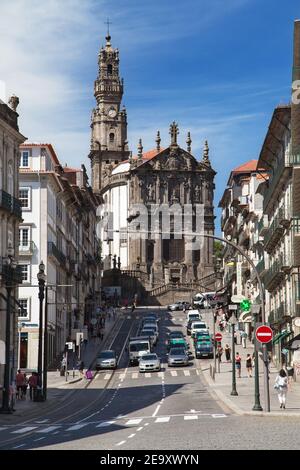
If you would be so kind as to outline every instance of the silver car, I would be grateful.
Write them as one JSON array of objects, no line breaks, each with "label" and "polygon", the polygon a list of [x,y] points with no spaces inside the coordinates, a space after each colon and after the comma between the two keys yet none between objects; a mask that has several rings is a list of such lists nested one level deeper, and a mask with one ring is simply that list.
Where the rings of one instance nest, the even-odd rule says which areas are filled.
[{"label": "silver car", "polygon": [[139,363],[139,370],[140,372],[153,371],[160,371],[161,369],[161,364],[160,360],[157,355],[158,354],[150,353],[152,354],[143,355],[140,360]]},{"label": "silver car", "polygon": [[188,352],[183,348],[171,348],[168,355],[168,365],[169,367],[174,366],[184,365],[185,366],[189,365],[189,361]]},{"label": "silver car", "polygon": [[96,370],[105,369],[115,369],[117,366],[117,357],[114,351],[112,350],[105,350],[100,353],[96,360]]}]

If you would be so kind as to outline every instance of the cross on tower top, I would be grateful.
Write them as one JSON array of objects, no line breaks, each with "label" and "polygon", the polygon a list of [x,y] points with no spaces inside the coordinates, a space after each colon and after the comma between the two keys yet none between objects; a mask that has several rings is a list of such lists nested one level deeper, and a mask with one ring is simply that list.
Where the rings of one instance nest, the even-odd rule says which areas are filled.
[{"label": "cross on tower top", "polygon": [[109,27],[112,23],[109,19],[108,17],[107,20],[105,23],[107,26],[107,34],[106,39],[109,41],[111,39]]},{"label": "cross on tower top", "polygon": [[177,136],[179,133],[178,125],[177,125],[174,120],[173,122],[170,126],[170,130],[169,133],[171,136],[171,145],[177,145]]}]

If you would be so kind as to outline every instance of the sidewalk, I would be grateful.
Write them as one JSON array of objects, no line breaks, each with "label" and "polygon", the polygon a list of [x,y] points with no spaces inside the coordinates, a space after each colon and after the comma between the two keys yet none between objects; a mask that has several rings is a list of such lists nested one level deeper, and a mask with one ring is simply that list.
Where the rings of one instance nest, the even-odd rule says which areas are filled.
[{"label": "sidewalk", "polygon": [[[235,412],[242,415],[280,416],[285,415],[300,417],[300,376],[297,382],[292,382],[287,395],[286,410],[280,410],[277,394],[273,387],[278,370],[271,363],[270,368],[269,382],[270,396],[270,406],[271,412],[265,412],[264,388],[263,361],[259,357],[259,368],[260,402],[264,412],[252,411],[255,400],[254,377],[254,369],[253,367],[252,378],[248,378],[246,366],[246,357],[248,353],[252,356],[254,349],[254,345],[247,340],[245,349],[241,344],[235,345],[235,353],[238,352],[242,358],[241,379],[236,375],[236,389],[239,396],[233,396],[230,394],[232,389],[232,362],[227,363],[225,357],[225,352],[222,356],[222,361],[220,365],[220,373],[216,372],[214,381],[210,375],[210,365],[214,364],[214,360],[201,359],[200,366],[206,381],[211,389],[224,404],[229,408]],[[224,350],[226,342],[232,348],[232,337],[230,332],[222,331],[222,346]],[[213,329],[209,314],[204,314],[202,319],[210,325],[210,332]],[[220,330],[216,325],[216,332]]]},{"label": "sidewalk", "polygon": [[[49,371],[47,374],[47,401],[43,402],[34,402],[29,399],[29,390],[27,390],[27,400],[16,400],[15,406],[16,412],[12,415],[6,415],[9,421],[18,416],[27,416],[28,413],[39,414],[54,405],[59,400],[65,400],[77,389],[83,388],[86,384],[77,369],[69,369],[68,381],[65,376],[61,376],[59,370],[55,371]],[[108,347],[114,335],[114,328],[123,317],[122,313],[118,312],[115,319],[111,318],[106,320],[103,340],[101,341],[97,338],[91,338],[82,352],[81,358],[84,362],[84,371],[92,366],[97,356],[102,349]],[[67,389],[69,393],[65,394]]]}]

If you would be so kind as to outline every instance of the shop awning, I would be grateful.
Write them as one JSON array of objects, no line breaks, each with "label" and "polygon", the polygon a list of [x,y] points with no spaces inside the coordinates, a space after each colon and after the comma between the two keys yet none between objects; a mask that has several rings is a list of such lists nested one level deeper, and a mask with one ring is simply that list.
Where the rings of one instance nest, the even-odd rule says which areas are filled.
[{"label": "shop awning", "polygon": [[283,330],[275,335],[272,341],[273,344],[276,344],[280,342],[285,338],[286,338],[293,333],[292,332],[285,330]]},{"label": "shop awning", "polygon": [[295,350],[300,348],[300,334],[299,334],[289,341],[285,347],[290,350]]},{"label": "shop awning", "polygon": [[251,322],[252,320],[252,316],[251,312],[247,311],[249,312],[242,312],[239,317],[238,321],[241,322]]}]

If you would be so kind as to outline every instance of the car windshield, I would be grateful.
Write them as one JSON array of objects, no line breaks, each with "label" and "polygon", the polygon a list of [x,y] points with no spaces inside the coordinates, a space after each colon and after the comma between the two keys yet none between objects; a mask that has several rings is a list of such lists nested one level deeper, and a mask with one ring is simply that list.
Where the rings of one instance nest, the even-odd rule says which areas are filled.
[{"label": "car windshield", "polygon": [[170,350],[170,355],[184,355],[186,354],[184,348],[174,348]]},{"label": "car windshield", "polygon": [[203,323],[193,323],[193,328],[197,328],[202,329],[206,328],[206,325]]},{"label": "car windshield", "polygon": [[146,350],[150,349],[149,348],[149,343],[147,342],[139,342],[141,343],[136,343],[130,344],[130,351],[132,352],[136,352]]},{"label": "car windshield", "polygon": [[143,361],[150,361],[157,360],[157,358],[156,354],[151,354],[147,355],[143,355],[142,358]]},{"label": "car windshield", "polygon": [[142,336],[147,336],[149,333],[149,335],[153,335],[155,334],[155,330],[149,329],[143,329],[141,333]]},{"label": "car windshield", "polygon": [[115,353],[112,351],[104,351],[100,354],[99,358],[102,359],[108,359],[113,358],[115,357]]},{"label": "car windshield", "polygon": [[195,320],[199,319],[199,314],[191,314],[193,315],[189,315],[189,320]]},{"label": "car windshield", "polygon": [[182,338],[184,336],[183,333],[179,332],[172,332],[171,334],[170,332],[170,337],[173,338]]}]

